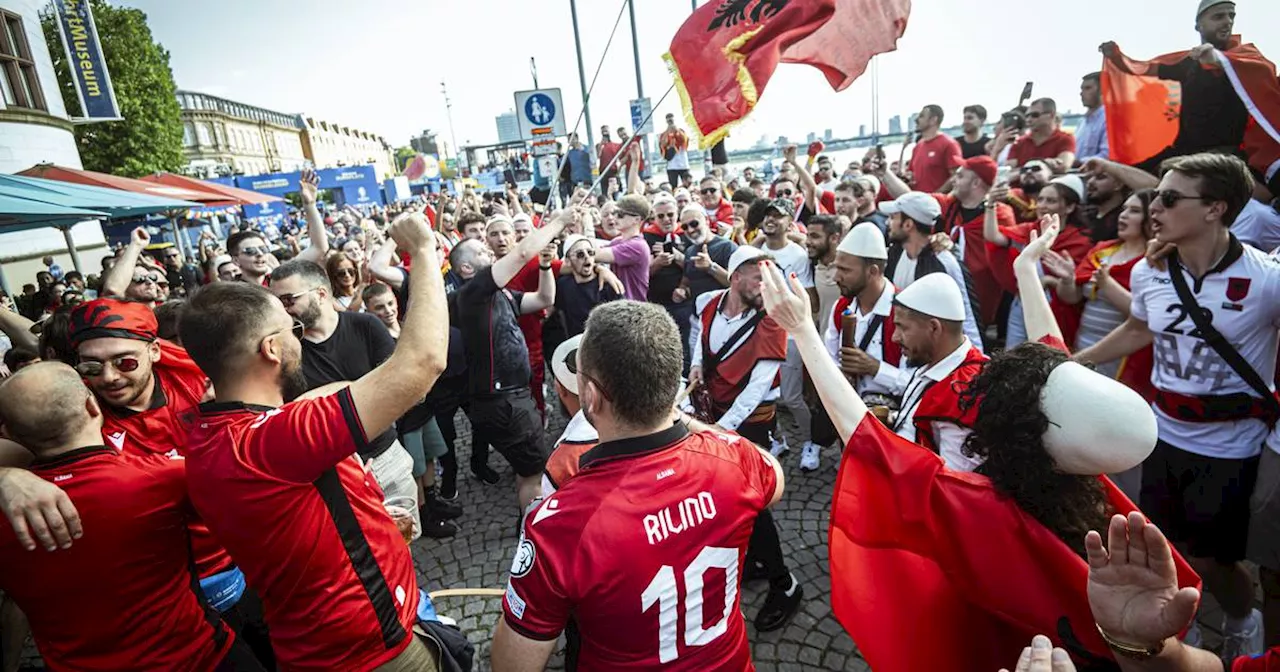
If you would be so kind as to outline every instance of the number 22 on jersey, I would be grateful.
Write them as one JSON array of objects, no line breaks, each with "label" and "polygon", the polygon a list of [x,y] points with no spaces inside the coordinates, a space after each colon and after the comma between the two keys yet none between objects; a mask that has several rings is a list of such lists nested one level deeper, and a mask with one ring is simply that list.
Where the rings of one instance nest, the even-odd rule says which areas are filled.
[{"label": "number 22 on jersey", "polygon": [[[668,565],[662,566],[641,595],[642,612],[646,613],[656,604],[658,608],[659,659],[661,663],[668,663],[679,658],[678,640],[680,635],[678,624],[678,608],[683,604],[685,614],[684,647],[706,646],[728,631],[729,621],[737,596],[739,549],[705,546],[683,572],[683,600],[675,567]],[[709,627],[704,627],[703,614],[705,574],[712,569],[723,569],[726,583],[723,610],[718,620]]]}]

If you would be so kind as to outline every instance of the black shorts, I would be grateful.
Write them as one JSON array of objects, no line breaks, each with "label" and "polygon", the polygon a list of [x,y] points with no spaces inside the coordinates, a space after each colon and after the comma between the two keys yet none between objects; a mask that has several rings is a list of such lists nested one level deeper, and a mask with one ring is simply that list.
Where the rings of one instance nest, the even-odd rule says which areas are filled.
[{"label": "black shorts", "polygon": [[1250,499],[1258,474],[1259,456],[1245,459],[1215,458],[1197,455],[1158,441],[1154,450],[1144,463],[1140,501],[1141,510],[1173,541],[1185,545],[1187,555],[1197,558],[1212,558],[1225,564],[1245,559],[1249,528]]},{"label": "black shorts", "polygon": [[527,477],[541,475],[545,468],[547,454],[541,416],[527,386],[519,389],[500,394],[476,396],[470,400],[468,416],[473,426],[473,445],[490,445],[505,457],[517,475]]}]

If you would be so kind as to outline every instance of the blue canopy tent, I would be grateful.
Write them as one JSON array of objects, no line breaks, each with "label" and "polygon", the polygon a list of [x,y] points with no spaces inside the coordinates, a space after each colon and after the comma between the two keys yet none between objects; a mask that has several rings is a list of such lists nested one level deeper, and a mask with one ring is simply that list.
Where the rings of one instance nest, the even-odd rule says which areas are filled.
[{"label": "blue canopy tent", "polygon": [[[0,174],[0,234],[41,228],[52,227],[62,231],[75,268],[82,272],[81,264],[70,230],[77,223],[94,219],[130,218],[201,207],[198,203],[139,194],[118,190],[31,177]],[[0,283],[8,290],[1,267]]]}]

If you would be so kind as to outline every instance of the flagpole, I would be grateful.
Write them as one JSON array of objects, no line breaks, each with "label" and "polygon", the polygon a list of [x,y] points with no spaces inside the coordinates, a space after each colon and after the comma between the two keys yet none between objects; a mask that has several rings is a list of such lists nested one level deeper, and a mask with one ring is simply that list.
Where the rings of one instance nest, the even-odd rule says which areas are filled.
[{"label": "flagpole", "polygon": [[[633,51],[637,84],[637,97],[642,100],[645,96],[644,92],[638,41],[638,35],[634,4],[635,0],[628,0],[628,4],[633,42]],[[646,166],[650,165],[650,158],[648,137],[645,135],[641,144],[643,153],[643,159]],[[633,130],[634,135],[640,135],[639,128]]]},{"label": "flagpole", "polygon": [[589,95],[586,83],[576,6],[576,0],[570,0],[571,14],[578,65],[578,70],[582,95],[583,115],[587,125],[586,130],[589,156],[595,156],[594,131],[589,108]]}]

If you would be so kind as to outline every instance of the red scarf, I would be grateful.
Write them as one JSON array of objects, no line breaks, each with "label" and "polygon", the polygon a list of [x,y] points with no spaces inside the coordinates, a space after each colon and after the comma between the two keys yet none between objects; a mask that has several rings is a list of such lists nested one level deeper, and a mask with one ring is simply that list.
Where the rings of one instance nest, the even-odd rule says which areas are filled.
[{"label": "red scarf", "polygon": [[[901,358],[901,348],[894,340],[895,329],[893,319],[893,312],[891,308],[890,314],[881,322],[882,338],[882,347],[883,361],[895,367],[900,366]],[[854,299],[847,298],[842,295],[837,301],[833,310],[833,323],[837,335],[841,335],[843,330],[843,318],[845,311],[853,305]]]}]

